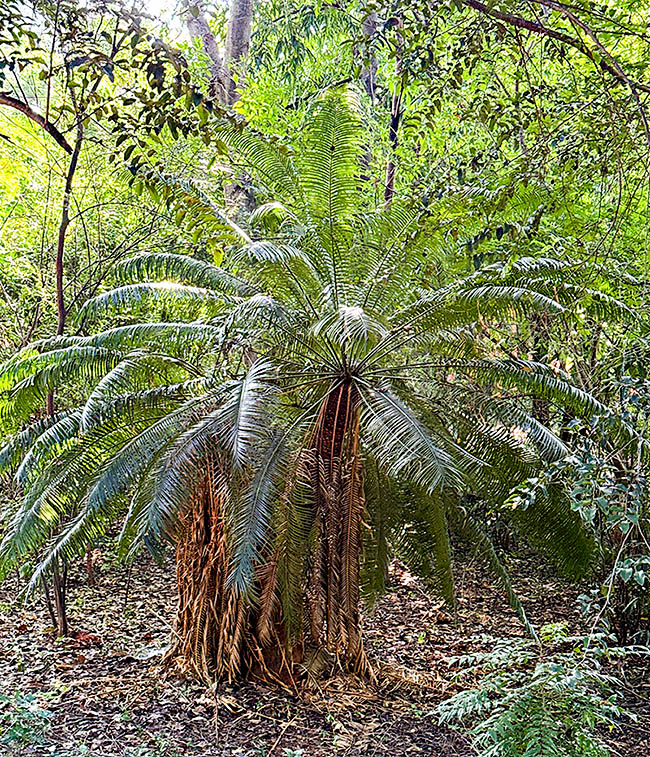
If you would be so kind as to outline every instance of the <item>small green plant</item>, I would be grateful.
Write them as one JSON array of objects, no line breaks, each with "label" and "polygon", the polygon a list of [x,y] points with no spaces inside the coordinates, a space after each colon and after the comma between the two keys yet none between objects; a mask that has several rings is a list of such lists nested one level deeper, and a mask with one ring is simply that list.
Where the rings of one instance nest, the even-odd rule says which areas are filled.
[{"label": "small green plant", "polygon": [[10,695],[0,693],[0,744],[34,744],[43,742],[43,733],[52,716],[52,712],[42,708],[39,704],[35,695],[17,691]]},{"label": "small green plant", "polygon": [[604,635],[587,640],[567,636],[560,623],[539,629],[543,647],[522,639],[483,639],[492,649],[488,652],[453,658],[449,663],[459,667],[458,679],[479,678],[478,686],[459,693],[441,704],[437,711],[440,723],[467,725],[480,757],[607,757],[611,753],[598,734],[604,729],[614,730],[623,717],[633,718],[616,700],[617,679],[607,672],[607,661],[633,654],[649,654],[649,649],[609,647]]}]

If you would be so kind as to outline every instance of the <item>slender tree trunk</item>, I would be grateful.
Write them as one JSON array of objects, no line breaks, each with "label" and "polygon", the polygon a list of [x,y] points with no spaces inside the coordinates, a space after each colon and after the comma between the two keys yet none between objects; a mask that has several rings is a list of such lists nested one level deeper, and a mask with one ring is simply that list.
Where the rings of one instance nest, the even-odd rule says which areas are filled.
[{"label": "slender tree trunk", "polygon": [[58,559],[53,561],[53,579],[57,626],[57,636],[69,636],[69,627],[67,615],[66,599],[67,567],[64,563],[62,568]]},{"label": "slender tree trunk", "polygon": [[195,492],[191,505],[183,515],[176,555],[177,567],[178,609],[173,631],[173,640],[165,659],[183,672],[208,683],[225,678],[231,680],[244,674],[285,684],[293,683],[293,659],[286,653],[281,623],[275,623],[268,637],[262,642],[256,630],[256,613],[254,608],[227,585],[229,566],[228,531],[228,490],[225,484],[227,473],[217,458],[207,460],[205,477]]},{"label": "slender tree trunk", "polygon": [[89,548],[87,548],[86,553],[86,573],[88,585],[94,587],[96,583],[94,569],[92,550]]},{"label": "slender tree trunk", "polygon": [[233,104],[239,97],[235,76],[241,82],[245,74],[245,62],[249,51],[254,7],[254,0],[231,0],[226,41],[226,63],[228,78],[226,82],[226,87],[224,101],[228,104]]},{"label": "slender tree trunk", "polygon": [[[391,101],[391,114],[389,124],[389,133],[390,153],[386,169],[384,196],[384,205],[387,210],[392,203],[397,165],[397,151],[399,144],[399,130],[402,113],[402,100],[404,92],[403,64],[402,57],[403,42],[400,35],[397,42],[395,57],[395,68],[396,82]],[[402,27],[402,22],[399,20],[398,26]]]},{"label": "slender tree trunk", "polygon": [[44,578],[42,578],[42,584],[45,598],[46,602],[46,606],[49,614],[52,625],[55,629],[58,627],[57,618],[55,612],[54,607],[52,603],[49,588]]},{"label": "slender tree trunk", "polygon": [[[376,78],[378,67],[378,61],[368,46],[368,56],[362,63],[362,68],[360,76],[361,81],[373,105],[375,104],[376,94]],[[366,40],[370,44],[377,31],[377,12],[372,10],[362,23],[362,32]]]},{"label": "slender tree trunk", "polygon": [[[66,313],[64,297],[64,263],[65,241],[70,219],[69,214],[72,188],[84,135],[84,131],[82,117],[78,114],[77,125],[77,137],[67,170],[63,197],[61,218],[58,234],[55,267],[57,318],[57,336],[63,335],[65,327]],[[69,630],[66,602],[66,586],[67,568],[66,564],[60,565],[57,558],[53,563],[53,577],[54,593],[57,621],[57,632],[59,636],[68,636]],[[54,392],[48,392],[46,400],[46,409],[49,416],[54,415]]]},{"label": "slender tree trunk", "polygon": [[360,611],[359,572],[363,502],[363,489],[359,451],[359,394],[353,383],[347,382],[329,394],[318,419],[313,439],[314,461],[312,476],[316,505],[313,546],[310,563],[307,592],[308,638],[304,641],[308,651],[309,667],[317,671],[334,666],[360,673],[369,672],[362,641]]}]

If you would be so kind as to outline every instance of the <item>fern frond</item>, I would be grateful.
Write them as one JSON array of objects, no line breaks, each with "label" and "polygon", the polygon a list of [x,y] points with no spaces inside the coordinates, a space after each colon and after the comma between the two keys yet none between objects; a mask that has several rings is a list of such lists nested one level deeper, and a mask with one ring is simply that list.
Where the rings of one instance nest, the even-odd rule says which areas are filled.
[{"label": "fern frond", "polygon": [[181,305],[187,308],[194,307],[211,315],[222,311],[224,303],[227,299],[227,295],[208,289],[183,285],[171,282],[146,282],[148,283],[129,284],[107,291],[86,301],[80,310],[79,319],[95,318],[99,315],[116,310],[129,309],[137,311],[148,305]]},{"label": "fern frond", "polygon": [[385,471],[393,477],[407,476],[431,492],[439,487],[461,485],[462,477],[449,453],[434,441],[428,430],[402,401],[386,387],[374,387],[362,384],[360,388],[362,403],[362,433],[364,442]]}]

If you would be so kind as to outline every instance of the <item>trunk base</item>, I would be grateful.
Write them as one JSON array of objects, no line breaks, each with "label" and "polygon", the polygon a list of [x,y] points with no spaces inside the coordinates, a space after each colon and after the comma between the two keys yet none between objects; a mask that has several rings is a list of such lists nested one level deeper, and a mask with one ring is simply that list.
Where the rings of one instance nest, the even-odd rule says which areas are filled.
[{"label": "trunk base", "polygon": [[177,567],[178,607],[173,630],[172,645],[163,658],[163,663],[174,667],[179,673],[196,678],[208,684],[225,679],[230,681],[243,675],[290,686],[294,684],[294,666],[301,657],[300,650],[287,651],[282,625],[274,623],[262,644],[256,630],[257,621],[255,609],[227,585],[229,565],[226,514],[227,492],[220,482],[214,461],[208,461],[208,473],[196,493],[191,506],[183,516],[176,557]]}]

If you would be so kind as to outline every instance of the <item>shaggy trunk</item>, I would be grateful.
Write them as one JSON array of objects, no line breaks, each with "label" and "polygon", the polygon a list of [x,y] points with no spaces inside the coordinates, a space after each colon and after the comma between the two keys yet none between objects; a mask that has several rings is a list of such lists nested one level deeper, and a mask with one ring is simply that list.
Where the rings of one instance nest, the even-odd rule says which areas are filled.
[{"label": "shaggy trunk", "polygon": [[229,559],[227,517],[228,494],[223,470],[216,460],[207,460],[205,478],[197,488],[191,505],[183,515],[176,557],[177,563],[178,607],[173,633],[172,645],[165,660],[174,664],[183,672],[208,683],[225,678],[229,680],[247,674],[284,684],[292,682],[291,665],[285,653],[283,631],[278,623],[273,625],[271,635],[262,643],[255,632],[256,620],[254,609],[227,585]]},{"label": "shaggy trunk", "polygon": [[308,636],[307,645],[315,648],[311,668],[332,664],[361,673],[367,672],[368,667],[362,644],[359,587],[359,568],[363,503],[363,487],[358,449],[359,397],[356,387],[349,381],[330,392],[322,408],[315,430],[312,445],[315,454],[312,475],[316,506],[313,543],[307,592]]}]

